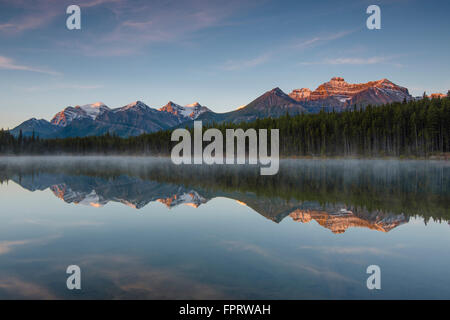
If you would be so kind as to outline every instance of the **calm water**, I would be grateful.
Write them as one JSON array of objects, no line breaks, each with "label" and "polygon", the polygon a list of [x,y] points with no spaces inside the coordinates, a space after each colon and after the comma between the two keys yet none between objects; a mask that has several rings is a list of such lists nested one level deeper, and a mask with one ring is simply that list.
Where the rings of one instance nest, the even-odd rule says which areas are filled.
[{"label": "calm water", "polygon": [[[260,176],[257,167],[173,167],[168,159],[120,158],[0,158],[0,299],[24,298],[63,299],[91,298],[200,299],[336,299],[423,298],[450,299],[450,166],[448,162],[415,161],[300,160],[282,161],[278,176]],[[66,287],[66,267],[75,264],[82,269],[82,291],[69,291]],[[368,290],[366,269],[370,264],[381,267],[381,290]]]}]

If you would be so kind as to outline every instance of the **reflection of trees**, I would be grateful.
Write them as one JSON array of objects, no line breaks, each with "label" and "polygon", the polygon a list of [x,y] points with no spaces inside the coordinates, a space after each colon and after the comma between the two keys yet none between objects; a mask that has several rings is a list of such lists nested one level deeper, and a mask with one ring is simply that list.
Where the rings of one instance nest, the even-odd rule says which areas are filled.
[{"label": "reflection of trees", "polygon": [[[448,189],[450,191],[449,167],[442,162],[361,161],[352,160],[338,161],[301,161],[287,160],[282,162],[279,173],[274,176],[260,176],[258,167],[250,166],[176,166],[171,164],[169,159],[154,160],[139,158],[124,161],[117,158],[109,158],[85,159],[77,158],[62,162],[57,160],[47,161],[35,161],[23,166],[12,162],[0,164],[0,178],[3,182],[15,176],[18,181],[22,175],[35,176],[44,172],[48,173],[101,178],[110,181],[125,176],[137,178],[141,181],[150,181],[184,187],[188,190],[193,189],[205,197],[226,196],[246,203],[257,211],[272,210],[271,216],[278,214],[288,214],[298,206],[289,204],[312,201],[324,206],[342,204],[368,212],[386,212],[394,214],[418,215],[427,218],[450,220]],[[286,212],[273,209],[278,208],[286,208]]]}]

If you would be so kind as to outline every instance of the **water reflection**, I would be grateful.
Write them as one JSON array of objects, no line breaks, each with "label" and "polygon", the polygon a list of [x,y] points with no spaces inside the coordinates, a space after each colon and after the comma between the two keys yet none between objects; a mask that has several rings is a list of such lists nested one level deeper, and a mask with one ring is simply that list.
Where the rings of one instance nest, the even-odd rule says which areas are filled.
[{"label": "water reflection", "polygon": [[68,203],[101,207],[111,202],[117,202],[140,210],[151,202],[160,202],[170,208],[182,205],[188,205],[196,208],[217,197],[224,197],[249,207],[261,215],[277,223],[288,217],[298,222],[307,223],[313,220],[334,233],[342,233],[350,227],[360,227],[387,232],[409,221],[411,216],[419,216],[425,219],[448,220],[450,203],[448,193],[450,189],[449,166],[446,162],[403,161],[313,160],[283,160],[278,176],[260,176],[257,168],[242,166],[174,166],[167,159],[131,158],[50,158],[19,159],[14,158],[0,162],[1,181],[11,180],[30,191],[50,189],[55,196]]},{"label": "water reflection", "polygon": [[[445,162],[418,161],[298,160],[282,161],[279,175],[261,177],[257,167],[174,166],[166,159],[97,157],[93,158],[50,157],[46,158],[0,158],[0,298],[83,299],[93,298],[108,299],[144,298],[153,299],[234,299],[385,298],[450,298],[450,235],[449,165]],[[83,274],[82,291],[67,291],[65,269],[72,264],[80,265]],[[382,269],[382,291],[367,291],[367,265],[378,264]]]}]

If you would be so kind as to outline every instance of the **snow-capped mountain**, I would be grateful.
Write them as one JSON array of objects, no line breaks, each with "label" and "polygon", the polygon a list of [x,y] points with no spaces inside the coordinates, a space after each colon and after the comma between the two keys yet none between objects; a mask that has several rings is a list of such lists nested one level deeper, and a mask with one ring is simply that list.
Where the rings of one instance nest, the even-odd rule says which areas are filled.
[{"label": "snow-capped mountain", "polygon": [[94,120],[101,114],[104,112],[109,111],[110,111],[110,108],[105,105],[104,103],[100,102],[96,102],[96,103],[84,105],[80,107],[82,110],[86,112],[86,114]]},{"label": "snow-capped mountain", "polygon": [[171,101],[169,101],[166,105],[159,109],[159,111],[167,112],[179,117],[181,123],[187,120],[194,120],[198,118],[198,116],[205,112],[210,111],[207,107],[201,105],[197,102],[184,106],[179,105]]},{"label": "snow-capped mountain", "polygon": [[96,102],[96,103],[79,106],[74,107],[70,106],[59,112],[54,116],[50,122],[55,125],[61,127],[65,127],[70,124],[73,120],[78,119],[89,118],[94,120],[100,115],[105,112],[112,110],[101,102]]},{"label": "snow-capped mountain", "polygon": [[42,138],[56,138],[73,137],[96,136],[108,133],[115,134],[124,137],[140,135],[170,128],[180,123],[179,117],[172,114],[151,108],[141,101],[136,101],[123,107],[112,109],[100,102],[74,107],[70,106],[59,112],[50,121],[31,119],[23,123],[11,131],[13,135],[19,135],[20,131],[26,136],[30,136],[34,133]]},{"label": "snow-capped mountain", "polygon": [[113,111],[114,113],[130,111],[138,112],[142,112],[149,111],[149,109],[151,108],[141,101],[136,101],[134,102],[129,104],[123,107],[114,109]]}]

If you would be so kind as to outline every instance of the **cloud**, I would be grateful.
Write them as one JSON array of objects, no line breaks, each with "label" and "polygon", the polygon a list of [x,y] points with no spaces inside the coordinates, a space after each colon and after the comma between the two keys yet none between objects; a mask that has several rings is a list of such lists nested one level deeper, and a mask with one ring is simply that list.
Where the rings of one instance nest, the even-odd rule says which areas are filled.
[{"label": "cloud", "polygon": [[55,239],[59,237],[59,235],[50,235],[50,236],[39,238],[21,240],[3,241],[0,242],[0,255],[6,254],[11,252],[14,248],[18,246],[30,245],[35,245],[44,244],[51,240]]},{"label": "cloud", "polygon": [[21,299],[47,299],[45,300],[54,299],[58,299],[48,288],[35,283],[26,281],[16,277],[4,277],[0,278],[0,288],[8,292],[9,296],[18,297]]},{"label": "cloud", "polygon": [[363,58],[359,57],[351,57],[331,58],[327,58],[321,61],[311,62],[301,62],[300,65],[365,65],[386,64],[390,64],[399,67],[403,66],[401,64],[392,62],[393,57],[374,56],[374,57]]},{"label": "cloud", "polygon": [[387,61],[388,59],[384,57],[372,57],[368,58],[344,58],[326,59],[325,63],[327,64],[338,65],[344,65],[348,64],[355,65],[366,65],[383,63]]},{"label": "cloud", "polygon": [[226,71],[232,71],[244,69],[253,67],[264,64],[274,57],[278,55],[286,52],[290,53],[304,50],[310,48],[314,47],[321,44],[326,44],[327,42],[341,38],[353,32],[354,31],[342,31],[334,33],[321,36],[316,36],[312,38],[300,41],[296,40],[281,44],[276,47],[278,48],[263,53],[253,58],[245,60],[229,60],[224,63],[220,68]]},{"label": "cloud", "polygon": [[198,279],[190,270],[196,268],[196,264],[192,265],[184,265],[179,263],[161,268],[159,266],[146,263],[137,256],[125,255],[118,255],[100,254],[85,256],[78,260],[80,267],[92,270],[91,276],[96,279],[100,279],[108,285],[111,298],[118,299],[130,299],[128,298],[148,299],[226,299],[226,293],[224,293],[220,284],[213,283],[209,283],[207,279]]},{"label": "cloud", "polygon": [[16,14],[12,15],[9,21],[0,25],[0,32],[11,34],[17,34],[29,30],[36,29],[50,22],[61,13],[57,4],[57,1],[53,0],[40,0],[33,2],[31,6],[29,1],[19,0],[15,1],[9,0],[5,0],[4,2],[9,8],[13,8]]},{"label": "cloud", "polygon": [[[315,276],[319,277],[323,277],[330,278],[334,280],[344,281],[349,282],[354,282],[354,280],[347,277],[343,275],[331,270],[327,270],[316,266],[304,263],[296,257],[289,258],[277,256],[276,252],[270,251],[260,246],[253,244],[244,242],[236,241],[223,241],[220,243],[229,250],[237,250],[245,252],[250,252],[258,255],[264,258],[281,266],[292,268],[295,270],[302,270],[307,272]],[[306,249],[310,249],[312,247],[302,247]]]},{"label": "cloud", "polygon": [[229,250],[234,251],[234,250],[251,252],[265,257],[269,257],[272,255],[267,250],[260,246],[253,244],[244,242],[227,240],[229,241],[222,241],[221,243]]},{"label": "cloud", "polygon": [[301,49],[301,50],[310,48],[335,40],[342,38],[350,34],[355,31],[339,31],[341,32],[331,33],[326,35],[318,36],[313,37],[308,39],[298,40],[294,41],[291,45],[291,48],[296,49]]},{"label": "cloud", "polygon": [[77,2],[80,7],[93,7],[109,3],[114,3],[119,4],[123,2],[123,0],[86,0],[77,1]]},{"label": "cloud", "polygon": [[[364,246],[345,247],[331,246],[301,246],[300,249],[305,250],[311,250],[325,254],[351,255],[360,255],[364,254],[379,255],[393,255],[397,256],[398,254],[391,251],[374,247]],[[404,247],[400,244],[392,247],[394,249],[400,249]]]},{"label": "cloud", "polygon": [[4,24],[0,24],[0,31],[7,30],[14,27],[14,24],[8,23]]},{"label": "cloud", "polygon": [[61,75],[61,73],[55,71],[29,66],[18,64],[12,59],[7,57],[1,56],[0,57],[0,69],[13,70],[24,71],[40,73],[51,75]]},{"label": "cloud", "polygon": [[229,60],[223,64],[220,68],[223,70],[229,71],[233,71],[248,68],[254,67],[265,63],[271,58],[272,54],[270,53],[264,53],[254,58],[246,60],[238,60],[240,61]]},{"label": "cloud", "polygon": [[0,255],[6,254],[12,251],[15,246],[25,245],[31,242],[31,240],[19,240],[15,241],[4,241],[0,242]]},{"label": "cloud", "polygon": [[[11,18],[7,23],[0,24],[0,32],[11,34],[21,33],[26,31],[38,29],[47,25],[52,22],[57,18],[66,15],[65,9],[72,3],[67,2],[65,3],[60,0],[37,0],[32,2],[25,0],[2,0],[8,7],[13,8],[19,13]],[[120,4],[121,0],[78,0],[76,4],[83,8],[93,7],[109,3]]]},{"label": "cloud", "polygon": [[29,92],[43,91],[64,90],[64,89],[71,90],[94,90],[104,88],[104,86],[102,85],[95,85],[75,84],[55,84],[57,85],[41,86],[33,86],[23,89]]},{"label": "cloud", "polygon": [[[144,48],[151,44],[168,42],[177,44],[190,42],[196,32],[215,27],[227,25],[226,20],[236,12],[244,10],[259,1],[253,0],[244,2],[237,0],[222,1],[216,0],[207,1],[199,0],[173,1],[152,1],[98,0],[78,3],[82,10],[82,16],[86,14],[83,7],[86,7],[86,13],[94,5],[98,6],[105,10],[105,14],[102,18],[102,28],[96,28],[92,27],[84,29],[83,21],[77,40],[71,39],[58,40],[54,43],[59,47],[69,51],[75,50],[79,53],[88,56],[126,56],[142,52]],[[6,22],[10,24],[14,22]]]}]

